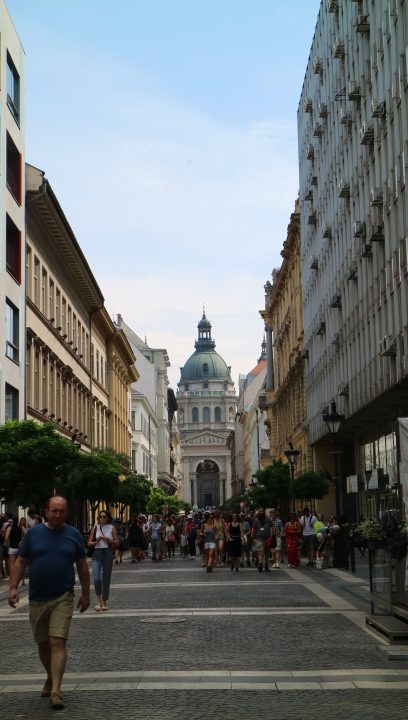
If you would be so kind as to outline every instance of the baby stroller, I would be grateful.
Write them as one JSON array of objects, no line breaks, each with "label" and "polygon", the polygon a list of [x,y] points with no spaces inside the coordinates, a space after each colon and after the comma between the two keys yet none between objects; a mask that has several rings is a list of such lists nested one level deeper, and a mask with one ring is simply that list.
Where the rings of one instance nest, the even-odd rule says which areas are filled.
[{"label": "baby stroller", "polygon": [[320,570],[328,567],[330,558],[330,530],[327,526],[322,528],[320,528],[316,536],[317,544],[316,555],[315,568]]}]

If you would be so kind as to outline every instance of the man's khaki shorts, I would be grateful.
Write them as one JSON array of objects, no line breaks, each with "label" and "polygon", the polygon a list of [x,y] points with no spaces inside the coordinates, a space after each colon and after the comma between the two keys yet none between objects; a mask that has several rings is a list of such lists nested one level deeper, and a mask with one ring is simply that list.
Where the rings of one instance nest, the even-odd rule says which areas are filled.
[{"label": "man's khaki shorts", "polygon": [[72,592],[67,592],[50,601],[30,602],[30,620],[34,638],[37,644],[48,641],[49,636],[67,639],[74,608],[74,596]]}]

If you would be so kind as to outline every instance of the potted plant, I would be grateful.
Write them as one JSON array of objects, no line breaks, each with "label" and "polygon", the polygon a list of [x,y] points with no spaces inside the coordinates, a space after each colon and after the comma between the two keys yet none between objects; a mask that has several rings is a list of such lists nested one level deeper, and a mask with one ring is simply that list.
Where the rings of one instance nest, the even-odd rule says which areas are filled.
[{"label": "potted plant", "polygon": [[408,540],[408,531],[406,523],[401,521],[394,516],[385,516],[382,518],[371,518],[363,521],[358,524],[357,529],[361,538],[367,542],[367,548],[373,550],[383,548],[394,558],[400,559],[407,554]]}]

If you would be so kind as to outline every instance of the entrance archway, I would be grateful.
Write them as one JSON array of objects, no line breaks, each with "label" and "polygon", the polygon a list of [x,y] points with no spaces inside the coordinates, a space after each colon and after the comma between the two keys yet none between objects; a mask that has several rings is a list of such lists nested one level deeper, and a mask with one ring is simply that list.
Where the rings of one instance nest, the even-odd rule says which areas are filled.
[{"label": "entrance archway", "polygon": [[219,467],[216,462],[209,459],[203,459],[198,465],[196,470],[197,488],[197,504],[200,509],[211,508],[220,504],[220,478]]}]

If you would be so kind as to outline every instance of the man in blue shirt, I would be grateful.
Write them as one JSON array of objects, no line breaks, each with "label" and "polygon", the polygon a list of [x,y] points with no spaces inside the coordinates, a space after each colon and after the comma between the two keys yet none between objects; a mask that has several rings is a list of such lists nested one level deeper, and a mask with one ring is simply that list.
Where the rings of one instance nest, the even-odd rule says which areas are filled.
[{"label": "man in blue shirt", "polygon": [[41,693],[43,697],[50,697],[52,709],[60,709],[64,707],[60,690],[66,663],[66,644],[74,607],[75,563],[82,590],[77,606],[82,614],[90,605],[90,579],[83,540],[79,531],[66,523],[68,508],[66,499],[58,496],[50,498],[45,509],[47,522],[32,527],[26,534],[20,546],[17,558],[11,572],[8,602],[13,609],[19,601],[18,586],[25,573],[26,566],[29,565],[29,598],[30,620],[40,659],[47,672],[47,679]]}]

